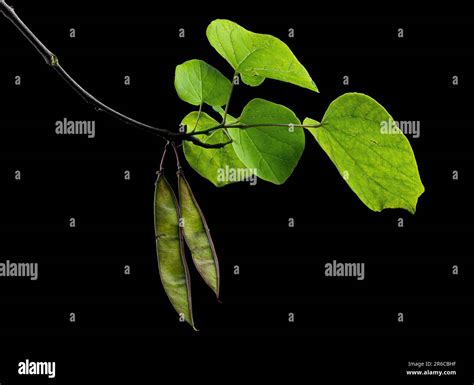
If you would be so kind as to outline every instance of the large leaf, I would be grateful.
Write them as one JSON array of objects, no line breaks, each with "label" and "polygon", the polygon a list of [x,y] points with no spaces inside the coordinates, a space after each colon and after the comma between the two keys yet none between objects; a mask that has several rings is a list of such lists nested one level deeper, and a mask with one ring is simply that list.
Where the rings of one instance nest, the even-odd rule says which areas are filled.
[{"label": "large leaf", "polygon": [[[242,181],[251,176],[252,172],[240,161],[231,144],[219,149],[208,149],[192,144],[191,142],[185,141],[183,145],[184,153],[188,162],[195,171],[218,187],[237,182]],[[198,137],[202,142],[210,144],[224,143],[230,140],[221,128],[213,132],[209,135],[199,135]],[[200,131],[217,126],[219,123],[207,114],[202,112],[195,131]],[[195,125],[198,114],[197,112],[192,112],[183,119],[182,124],[187,125],[187,132],[192,131]],[[230,121],[235,120],[230,117]]]},{"label": "large leaf", "polygon": [[180,99],[193,105],[201,105],[203,102],[212,106],[220,106],[225,105],[229,96],[231,88],[231,82],[215,68],[200,60],[193,59],[185,62],[176,67],[175,76],[175,87]]},{"label": "large leaf", "polygon": [[[408,140],[398,128],[389,113],[378,103],[367,95],[356,93],[349,93],[341,96],[332,102],[324,115],[321,128],[308,128],[320,145],[330,158],[351,188],[368,207],[375,211],[380,211],[386,208],[402,208],[414,213],[416,209],[417,200],[424,191],[414,154]],[[303,125],[314,125],[318,123],[311,119],[305,119]],[[393,127],[393,133],[387,133],[384,127]]]},{"label": "large leaf", "polygon": [[229,128],[229,132],[233,140],[233,146],[237,155],[246,166],[255,170],[258,177],[276,184],[282,184],[290,176],[297,164],[304,149],[305,143],[304,133],[302,127],[290,127],[290,123],[298,126],[300,122],[293,112],[284,106],[262,99],[252,99],[245,107],[239,119],[239,124],[249,125],[268,124],[288,124],[289,126],[266,126],[247,128]]},{"label": "large leaf", "polygon": [[261,84],[266,77],[294,84],[317,92],[317,87],[304,67],[296,58],[286,44],[274,36],[254,33],[229,20],[218,19],[211,22],[207,29],[207,36],[210,43],[229,63],[241,75],[243,83],[253,86]]}]

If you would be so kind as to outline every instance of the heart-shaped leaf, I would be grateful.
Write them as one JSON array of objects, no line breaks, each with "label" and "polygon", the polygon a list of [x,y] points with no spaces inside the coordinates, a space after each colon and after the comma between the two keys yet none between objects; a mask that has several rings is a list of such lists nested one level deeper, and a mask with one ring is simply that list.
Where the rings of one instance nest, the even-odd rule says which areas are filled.
[{"label": "heart-shaped leaf", "polygon": [[[356,93],[349,93],[341,96],[332,102],[324,115],[321,127],[313,128],[308,128],[319,144],[328,155],[350,187],[369,208],[375,211],[380,211],[386,208],[403,208],[414,214],[418,199],[424,191],[414,154],[408,140],[398,128],[389,113],[378,103],[367,95]],[[318,125],[315,120],[306,118],[303,125]],[[392,127],[388,131],[385,127]]]},{"label": "heart-shaped leaf", "polygon": [[179,97],[184,101],[193,105],[200,105],[205,103],[211,106],[221,106],[225,105],[229,96],[231,88],[231,82],[216,69],[205,62],[197,59],[193,59],[185,62],[176,67],[175,76],[175,88]]},{"label": "heart-shaped leaf", "polygon": [[243,82],[251,86],[256,86],[261,84],[265,78],[269,78],[294,84],[317,92],[317,88],[307,71],[294,55],[287,45],[277,38],[270,35],[254,33],[229,20],[216,19],[207,27],[207,36],[210,43],[218,52],[222,56],[226,59],[236,72],[240,73]]},{"label": "heart-shaped leaf", "polygon": [[[276,184],[283,184],[291,174],[296,166],[304,149],[305,143],[304,130],[300,127],[296,127],[292,125],[299,125],[300,121],[291,110],[284,106],[262,99],[252,99],[245,107],[238,121],[238,124],[256,126],[249,128],[228,128],[229,132],[233,140],[233,147],[240,160],[249,168],[255,170],[258,177]],[[284,125],[270,126],[265,125],[272,123]],[[264,126],[257,126],[262,123]]]}]

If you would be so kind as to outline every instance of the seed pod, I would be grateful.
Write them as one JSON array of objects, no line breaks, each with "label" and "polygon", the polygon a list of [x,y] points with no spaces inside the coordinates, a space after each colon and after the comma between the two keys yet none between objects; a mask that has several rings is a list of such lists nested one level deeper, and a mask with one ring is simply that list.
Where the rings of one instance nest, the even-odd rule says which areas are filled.
[{"label": "seed pod", "polygon": [[180,316],[196,330],[193,319],[190,281],[188,269],[184,254],[184,245],[183,241],[182,230],[179,224],[180,213],[175,194],[162,172],[163,171],[159,171],[155,186],[155,202],[154,206],[156,246],[158,263],[161,280],[165,291],[171,303]]},{"label": "seed pod", "polygon": [[215,293],[218,298],[220,282],[218,261],[213,242],[205,219],[203,214],[181,169],[179,168],[177,173],[178,177],[179,201],[181,209],[181,214],[184,222],[183,231],[185,240],[191,252],[193,261],[197,269],[201,276],[207,284]]}]

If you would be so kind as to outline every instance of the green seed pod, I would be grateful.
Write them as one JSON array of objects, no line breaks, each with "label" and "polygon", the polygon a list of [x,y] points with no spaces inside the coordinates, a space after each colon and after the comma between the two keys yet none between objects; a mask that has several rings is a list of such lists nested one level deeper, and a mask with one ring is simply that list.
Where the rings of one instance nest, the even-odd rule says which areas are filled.
[{"label": "green seed pod", "polygon": [[155,202],[154,206],[156,246],[159,271],[162,283],[165,291],[171,303],[180,316],[196,330],[193,319],[190,281],[188,269],[185,258],[182,230],[179,224],[180,212],[174,192],[165,177],[160,170],[155,185]]},{"label": "green seed pod", "polygon": [[183,221],[183,231],[185,240],[191,252],[193,261],[197,269],[201,276],[207,284],[215,293],[218,298],[220,282],[218,261],[213,242],[204,216],[181,169],[177,172],[178,177],[179,199]]}]

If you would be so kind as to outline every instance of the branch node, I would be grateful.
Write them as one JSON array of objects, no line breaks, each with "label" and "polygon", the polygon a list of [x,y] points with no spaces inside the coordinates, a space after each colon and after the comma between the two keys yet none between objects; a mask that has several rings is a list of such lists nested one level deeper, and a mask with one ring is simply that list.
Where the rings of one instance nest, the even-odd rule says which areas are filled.
[{"label": "branch node", "polygon": [[54,54],[51,54],[48,64],[53,67],[58,67],[59,65],[59,61],[58,57]]}]

